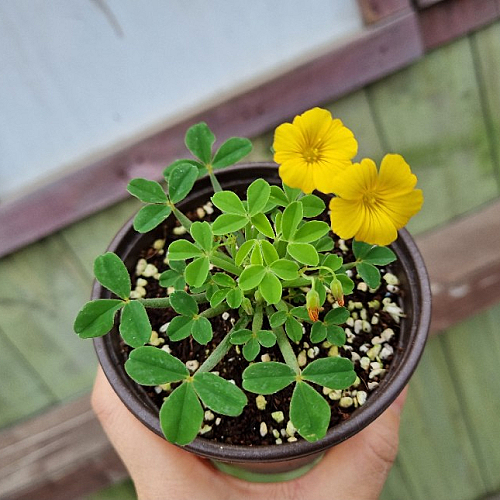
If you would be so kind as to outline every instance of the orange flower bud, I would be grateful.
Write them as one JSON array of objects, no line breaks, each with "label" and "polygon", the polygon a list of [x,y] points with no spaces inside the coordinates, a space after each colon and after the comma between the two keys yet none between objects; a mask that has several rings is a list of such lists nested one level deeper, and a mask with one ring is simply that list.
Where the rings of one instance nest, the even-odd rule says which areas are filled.
[{"label": "orange flower bud", "polygon": [[320,303],[320,299],[319,295],[317,291],[312,289],[306,293],[306,306],[310,320],[314,322],[318,321],[319,317]]},{"label": "orange flower bud", "polygon": [[344,304],[344,297],[342,285],[340,281],[336,278],[335,277],[331,283],[330,288],[333,296],[339,305],[339,306],[343,306]]}]

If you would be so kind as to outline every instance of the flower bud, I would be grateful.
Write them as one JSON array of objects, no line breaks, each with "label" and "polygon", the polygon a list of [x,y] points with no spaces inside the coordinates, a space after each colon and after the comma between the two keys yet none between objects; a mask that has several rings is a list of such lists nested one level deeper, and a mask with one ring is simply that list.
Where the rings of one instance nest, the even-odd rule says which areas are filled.
[{"label": "flower bud", "polygon": [[331,283],[330,287],[332,295],[340,306],[344,306],[344,297],[342,285],[340,281],[336,278],[334,278]]},{"label": "flower bud", "polygon": [[308,313],[310,319],[314,322],[318,321],[319,316],[320,302],[320,298],[318,292],[312,288],[312,289],[307,292],[306,297],[306,306]]}]

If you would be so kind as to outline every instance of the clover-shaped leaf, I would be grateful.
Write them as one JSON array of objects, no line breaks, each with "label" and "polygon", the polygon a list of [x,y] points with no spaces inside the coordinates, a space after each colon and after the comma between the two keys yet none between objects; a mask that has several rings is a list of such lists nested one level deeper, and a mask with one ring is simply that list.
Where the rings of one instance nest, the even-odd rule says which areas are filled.
[{"label": "clover-shaped leaf", "polygon": [[131,280],[127,268],[120,258],[115,254],[111,252],[106,253],[97,257],[94,262],[94,274],[99,283],[119,297],[126,300],[130,295],[131,291]]}]

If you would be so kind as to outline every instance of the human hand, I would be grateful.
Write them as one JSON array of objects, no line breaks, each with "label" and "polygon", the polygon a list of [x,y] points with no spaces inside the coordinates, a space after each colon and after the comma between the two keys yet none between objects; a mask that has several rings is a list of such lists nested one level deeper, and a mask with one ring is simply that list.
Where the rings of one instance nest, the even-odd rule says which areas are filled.
[{"label": "human hand", "polygon": [[299,479],[278,483],[250,483],[224,474],[213,467],[208,460],[200,458],[169,443],[149,430],[128,411],[109,384],[101,369],[99,368],[92,396],[92,405],[107,435],[127,468],[134,483],[139,500],[260,500],[268,498],[279,500],[337,500],[377,500],[397,453],[400,415],[406,393],[406,389],[383,414],[365,429],[346,441],[330,449],[313,469]]}]

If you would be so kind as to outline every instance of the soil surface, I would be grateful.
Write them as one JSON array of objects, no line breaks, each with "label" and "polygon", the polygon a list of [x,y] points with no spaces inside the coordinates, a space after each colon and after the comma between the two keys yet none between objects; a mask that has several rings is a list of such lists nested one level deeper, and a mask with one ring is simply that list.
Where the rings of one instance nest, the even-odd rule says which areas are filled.
[{"label": "soil surface", "polygon": [[[337,348],[326,342],[314,344],[309,339],[310,325],[305,323],[305,331],[301,341],[292,345],[302,366],[312,360],[337,354],[352,360],[358,377],[354,385],[344,391],[334,391],[312,385],[325,396],[331,408],[331,427],[347,419],[373,395],[390,366],[398,341],[400,327],[399,322],[403,312],[400,308],[402,293],[398,286],[399,281],[391,266],[381,267],[382,283],[376,291],[369,290],[356,274],[355,270],[347,272],[355,284],[354,293],[346,297],[345,305],[352,315],[344,326],[347,336],[346,345]],[[289,420],[289,404],[293,389],[293,385],[273,395],[260,396],[246,392],[249,401],[241,416],[235,418],[215,414],[207,409],[203,427],[200,433],[203,438],[223,443],[254,446],[286,443],[302,439],[295,431]],[[170,341],[164,332],[168,323],[176,314],[170,309],[148,309],[154,333],[150,343],[166,350],[185,362],[189,368],[201,365],[211,351],[223,338],[238,318],[236,310],[231,310],[221,316],[210,319],[215,336],[208,346],[202,346],[191,338],[176,342]],[[148,298],[163,297],[169,292],[159,285],[158,274],[168,269],[165,259],[165,249],[175,239],[187,237],[178,225],[172,230],[162,229],[155,244],[141,253],[136,272],[131,278],[137,295]],[[241,388],[241,374],[248,365],[238,346],[233,346],[227,355],[213,371],[234,382]],[[163,401],[176,385],[146,388],[148,395],[159,409]],[[330,233],[336,243],[333,252],[344,258],[345,263],[353,260],[349,241],[340,240]],[[276,346],[268,349],[262,347],[255,361],[284,361],[279,350]],[[212,220],[216,215],[209,204],[187,215],[193,220]],[[321,318],[335,305],[333,297],[327,296]],[[122,343],[123,362],[128,356],[131,348]],[[269,328],[265,322],[262,329]]]}]

